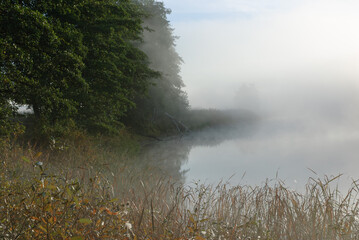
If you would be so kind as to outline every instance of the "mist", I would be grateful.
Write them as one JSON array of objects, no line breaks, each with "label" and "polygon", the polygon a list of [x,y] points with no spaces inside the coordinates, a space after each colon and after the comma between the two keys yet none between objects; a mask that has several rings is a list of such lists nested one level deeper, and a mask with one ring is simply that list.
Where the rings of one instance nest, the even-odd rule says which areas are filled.
[{"label": "mist", "polygon": [[[359,177],[354,170],[357,166],[359,127],[359,32],[356,27],[359,22],[359,2],[350,0],[276,1],[257,0],[219,1],[186,1],[166,0],[165,5],[173,10],[170,19],[175,35],[179,36],[176,49],[184,61],[181,70],[181,74],[191,107],[195,109],[207,108],[222,109],[243,109],[251,111],[260,117],[259,121],[247,127],[242,125],[237,135],[224,132],[208,133],[218,139],[217,146],[202,146],[194,145],[188,156],[188,163],[182,169],[189,169],[187,179],[197,178],[215,180],[229,178],[233,173],[240,177],[246,171],[249,182],[259,183],[267,178],[275,177],[279,169],[279,175],[293,183],[299,181],[303,186],[307,178],[313,175],[309,168],[320,174],[334,175],[343,173],[355,179]],[[241,180],[235,177],[235,182]]]},{"label": "mist", "polygon": [[[229,2],[233,5],[231,14],[227,17],[194,19],[188,18],[174,18],[175,33],[180,36],[178,43],[178,50],[185,62],[182,68],[182,76],[186,85],[190,103],[192,107],[226,108],[236,108],[238,103],[236,96],[241,86],[248,84],[255,86],[259,102],[263,111],[280,113],[287,112],[316,113],[321,110],[326,117],[331,117],[349,115],[356,118],[357,114],[355,107],[358,102],[359,64],[359,34],[357,30],[359,3],[351,1],[291,1],[293,4],[284,4],[276,0],[271,8],[264,9],[266,1],[252,1],[252,5],[246,1],[226,1],[227,5],[221,9],[221,3],[217,4],[222,12],[229,12]],[[242,5],[247,5],[242,12],[232,15]],[[204,9],[209,12],[213,13],[214,9]]]}]

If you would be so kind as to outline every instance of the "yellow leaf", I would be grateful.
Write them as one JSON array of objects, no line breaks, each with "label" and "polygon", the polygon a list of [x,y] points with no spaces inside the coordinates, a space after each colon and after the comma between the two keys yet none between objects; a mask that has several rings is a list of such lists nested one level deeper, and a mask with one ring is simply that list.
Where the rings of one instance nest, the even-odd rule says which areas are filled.
[{"label": "yellow leaf", "polygon": [[43,226],[39,224],[38,226],[43,232],[47,233],[47,231]]},{"label": "yellow leaf", "polygon": [[101,219],[98,219],[96,223],[96,226],[100,226],[101,224]]},{"label": "yellow leaf", "polygon": [[206,240],[206,239],[200,236],[196,236],[195,239],[196,240]]},{"label": "yellow leaf", "polygon": [[51,205],[50,204],[46,206],[45,209],[46,212],[52,212],[52,210],[53,210]]},{"label": "yellow leaf", "polygon": [[34,157],[35,159],[41,156],[42,154],[42,152],[38,152]]},{"label": "yellow leaf", "polygon": [[190,215],[189,218],[191,222],[195,224],[196,223],[192,215]]}]

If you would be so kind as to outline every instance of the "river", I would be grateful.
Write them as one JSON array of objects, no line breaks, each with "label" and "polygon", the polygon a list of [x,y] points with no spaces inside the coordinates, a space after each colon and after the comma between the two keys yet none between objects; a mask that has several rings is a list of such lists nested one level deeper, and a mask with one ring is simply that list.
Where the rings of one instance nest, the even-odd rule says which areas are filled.
[{"label": "river", "polygon": [[309,178],[317,179],[326,177],[331,178],[343,173],[338,183],[340,185],[349,186],[353,179],[359,179],[359,129],[356,122],[337,118],[323,120],[323,115],[320,115],[320,120],[313,115],[301,116],[295,115],[272,115],[262,116],[252,121],[238,122],[237,126],[209,129],[189,134],[173,140],[154,143],[144,147],[136,164],[144,169],[158,170],[164,176],[169,176],[174,179],[188,184],[197,181],[209,184],[216,184],[220,182],[227,182],[232,185],[242,184],[261,185],[267,181],[272,182],[281,181],[287,186],[296,190],[303,189]]}]

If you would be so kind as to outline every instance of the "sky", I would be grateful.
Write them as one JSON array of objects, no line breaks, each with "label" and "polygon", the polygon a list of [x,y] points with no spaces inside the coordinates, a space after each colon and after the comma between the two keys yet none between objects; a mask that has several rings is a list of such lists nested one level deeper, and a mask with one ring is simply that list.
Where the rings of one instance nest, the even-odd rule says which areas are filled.
[{"label": "sky", "polygon": [[[168,17],[174,30],[174,34],[178,36],[177,50],[184,61],[181,73],[189,97],[190,105],[194,108],[231,108],[235,107],[250,108],[270,108],[274,111],[306,109],[310,106],[310,111],[315,112],[319,109],[330,112],[334,110],[343,111],[347,114],[357,107],[359,91],[359,1],[348,0],[184,0],[164,0],[165,6],[172,10],[172,14]],[[253,107],[254,97],[259,104]]]}]

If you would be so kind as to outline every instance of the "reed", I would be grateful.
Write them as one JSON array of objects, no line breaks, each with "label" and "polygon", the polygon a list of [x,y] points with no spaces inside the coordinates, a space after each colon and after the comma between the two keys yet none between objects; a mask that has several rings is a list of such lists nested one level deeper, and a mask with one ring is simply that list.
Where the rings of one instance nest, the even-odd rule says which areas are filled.
[{"label": "reed", "polygon": [[[2,145],[0,184],[0,239],[175,239],[258,239],[277,240],[297,239],[316,240],[359,239],[358,198],[359,187],[354,180],[351,189],[342,194],[332,183],[339,177],[316,179],[309,179],[304,192],[297,192],[286,187],[281,181],[265,183],[261,186],[240,185],[235,187],[225,183],[214,185],[196,183],[185,185],[160,176],[134,176],[125,169],[115,174],[108,174],[103,170],[97,170],[91,164],[83,165],[81,171],[75,171],[52,163],[60,160],[63,156],[49,152],[40,153],[31,148],[24,149],[11,145]],[[60,159],[50,159],[61,156]]]}]

